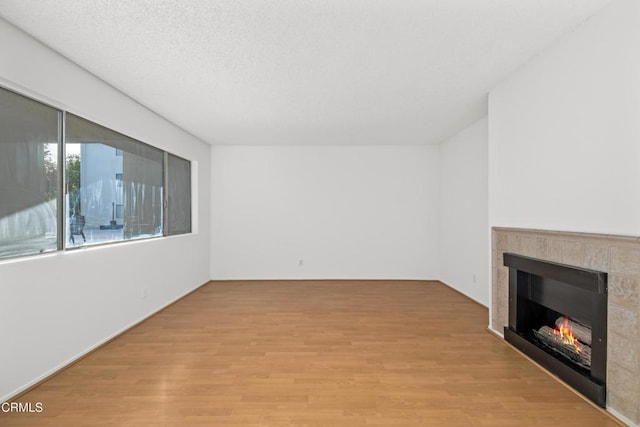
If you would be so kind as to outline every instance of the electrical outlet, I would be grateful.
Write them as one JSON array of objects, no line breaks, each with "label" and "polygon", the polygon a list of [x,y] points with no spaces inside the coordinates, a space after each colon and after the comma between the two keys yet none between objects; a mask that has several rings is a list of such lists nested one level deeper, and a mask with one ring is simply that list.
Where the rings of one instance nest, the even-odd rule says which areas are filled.
[{"label": "electrical outlet", "polygon": [[147,287],[143,287],[142,290],[142,299],[146,299],[149,295],[149,288]]},{"label": "electrical outlet", "polygon": [[302,267],[304,264],[304,260],[302,259],[300,259],[298,263],[299,267]]},{"label": "electrical outlet", "polygon": [[477,283],[477,279],[476,274],[473,274],[472,281],[473,279],[473,283]]}]

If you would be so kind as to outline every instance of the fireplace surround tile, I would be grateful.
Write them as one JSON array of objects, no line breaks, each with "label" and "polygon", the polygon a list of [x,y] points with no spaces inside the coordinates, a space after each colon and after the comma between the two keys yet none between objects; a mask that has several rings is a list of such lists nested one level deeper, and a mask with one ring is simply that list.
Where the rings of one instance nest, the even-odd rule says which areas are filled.
[{"label": "fireplace surround tile", "polygon": [[620,413],[625,414],[627,418],[632,419],[638,419],[639,417],[640,405],[636,402],[624,396],[620,396],[616,393],[610,392],[607,398],[610,406],[617,409]]},{"label": "fireplace surround tile", "polygon": [[520,237],[520,249],[522,253],[532,257],[535,257],[538,251],[538,239],[534,236],[530,236],[524,235]]},{"label": "fireplace surround tile", "polygon": [[[628,278],[610,274],[609,277],[609,297],[612,303],[616,305],[628,307],[632,309],[638,309],[640,306],[640,280],[632,278]],[[640,312],[640,309],[635,311]]]},{"label": "fireplace surround tile", "polygon": [[610,273],[633,277],[640,278],[640,248],[622,247],[615,246],[611,248],[611,258]]},{"label": "fireplace surround tile", "polygon": [[507,251],[510,252],[522,252],[521,246],[520,241],[521,243],[521,238],[519,234],[506,234],[507,238]]},{"label": "fireplace surround tile", "polygon": [[623,336],[610,330],[607,337],[608,343],[608,357],[612,359],[612,362],[616,363],[638,376],[638,353],[639,347],[637,342],[634,342]]},{"label": "fireplace surround tile", "polygon": [[500,257],[502,253],[507,252],[508,248],[508,240],[506,235],[501,233],[502,234],[497,235],[495,241],[495,249],[498,253]]},{"label": "fireplace surround tile", "polygon": [[618,385],[617,390],[608,392],[618,395],[619,397],[630,398],[638,392],[638,388],[640,388],[640,383],[637,376],[633,375],[633,373],[621,367],[614,363],[608,365],[607,376],[608,381],[613,381]]},{"label": "fireplace surround tile", "polygon": [[612,304],[608,309],[608,326],[611,331],[636,342],[640,337],[640,313],[639,313],[627,308]]},{"label": "fireplace surround tile", "polygon": [[613,236],[609,235],[495,227],[492,231],[492,302],[491,327],[500,333],[508,322],[508,269],[503,266],[503,253],[508,252],[555,262],[607,272],[609,276],[607,376],[607,405],[635,423],[640,423],[640,237]]},{"label": "fireplace surround tile", "polygon": [[608,271],[609,254],[609,250],[606,246],[600,245],[585,244],[584,249],[584,267],[600,271]]},{"label": "fireplace surround tile", "polygon": [[575,241],[562,241],[562,263],[575,266],[584,267],[583,263],[584,261],[584,247],[583,243]]},{"label": "fireplace surround tile", "polygon": [[562,246],[561,241],[554,239],[546,237],[538,237],[538,242],[539,240],[537,257],[543,260],[554,262],[561,262]]},{"label": "fireplace surround tile", "polygon": [[549,239],[548,239],[544,237],[535,237],[535,248],[534,253],[536,258],[543,259],[544,259],[548,252],[549,243]]},{"label": "fireplace surround tile", "polygon": [[508,268],[501,265],[499,265],[494,268],[494,274],[493,279],[495,282],[495,292],[492,292],[494,297],[494,305],[495,309],[493,319],[494,328],[498,330],[508,321]]},{"label": "fireplace surround tile", "polygon": [[640,403],[637,398],[640,393],[640,378],[629,371],[620,367],[613,363],[608,368],[607,376],[609,381],[614,381],[617,386],[616,390],[608,391],[607,395],[608,405],[616,410],[631,420],[637,423],[640,418]]}]

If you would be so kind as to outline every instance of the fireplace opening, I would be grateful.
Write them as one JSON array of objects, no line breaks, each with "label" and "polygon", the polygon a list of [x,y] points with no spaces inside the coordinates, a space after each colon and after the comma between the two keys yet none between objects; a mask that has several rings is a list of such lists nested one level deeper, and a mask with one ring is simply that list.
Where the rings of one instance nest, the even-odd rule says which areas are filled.
[{"label": "fireplace opening", "polygon": [[544,325],[537,329],[533,329],[533,334],[538,343],[544,346],[573,363],[578,365],[575,369],[580,369],[591,370],[591,358],[592,354],[591,349],[592,337],[591,328],[565,316],[559,316],[552,326]]},{"label": "fireplace opening", "polygon": [[607,319],[607,273],[554,263],[513,254],[504,253],[504,263],[509,269],[509,323],[504,332],[506,340],[598,405],[604,408],[606,401],[606,341]]}]

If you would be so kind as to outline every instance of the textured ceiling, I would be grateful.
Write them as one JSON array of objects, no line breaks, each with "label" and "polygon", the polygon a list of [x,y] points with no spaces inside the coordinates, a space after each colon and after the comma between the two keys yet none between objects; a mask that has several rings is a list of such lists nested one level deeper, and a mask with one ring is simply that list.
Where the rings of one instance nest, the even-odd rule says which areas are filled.
[{"label": "textured ceiling", "polygon": [[210,144],[436,144],[485,114],[487,91],[526,61],[599,10],[608,0],[217,0],[0,0],[1,16],[169,120]]}]

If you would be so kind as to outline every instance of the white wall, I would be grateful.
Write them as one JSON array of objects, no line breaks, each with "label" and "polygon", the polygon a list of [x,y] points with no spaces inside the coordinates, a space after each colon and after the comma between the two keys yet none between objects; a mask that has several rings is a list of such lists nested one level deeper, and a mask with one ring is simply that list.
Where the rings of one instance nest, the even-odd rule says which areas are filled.
[{"label": "white wall", "polygon": [[[0,19],[0,50],[3,56],[0,66],[0,84],[53,104],[193,161],[195,176],[195,219],[197,223],[196,234],[134,242],[10,260],[0,261],[0,323],[3,327],[0,349],[0,402],[5,400],[114,335],[207,281],[209,277],[209,210],[210,206],[209,147],[154,114]],[[142,299],[142,287],[149,287],[149,297]]]},{"label": "white wall", "polygon": [[490,298],[489,259],[488,190],[487,148],[488,144],[488,123],[486,117],[466,128],[440,145],[441,188],[439,205],[440,209],[440,280],[482,304],[488,307]]},{"label": "white wall", "polygon": [[580,27],[537,57],[492,91],[489,98],[489,143],[490,225],[640,236],[640,53],[638,49],[640,37],[640,3],[636,0],[616,0]]},{"label": "white wall", "polygon": [[369,146],[247,147],[216,146],[212,150],[212,278],[219,279],[367,278],[372,279],[438,279],[438,232],[437,203],[439,187],[438,148],[411,146]]}]

